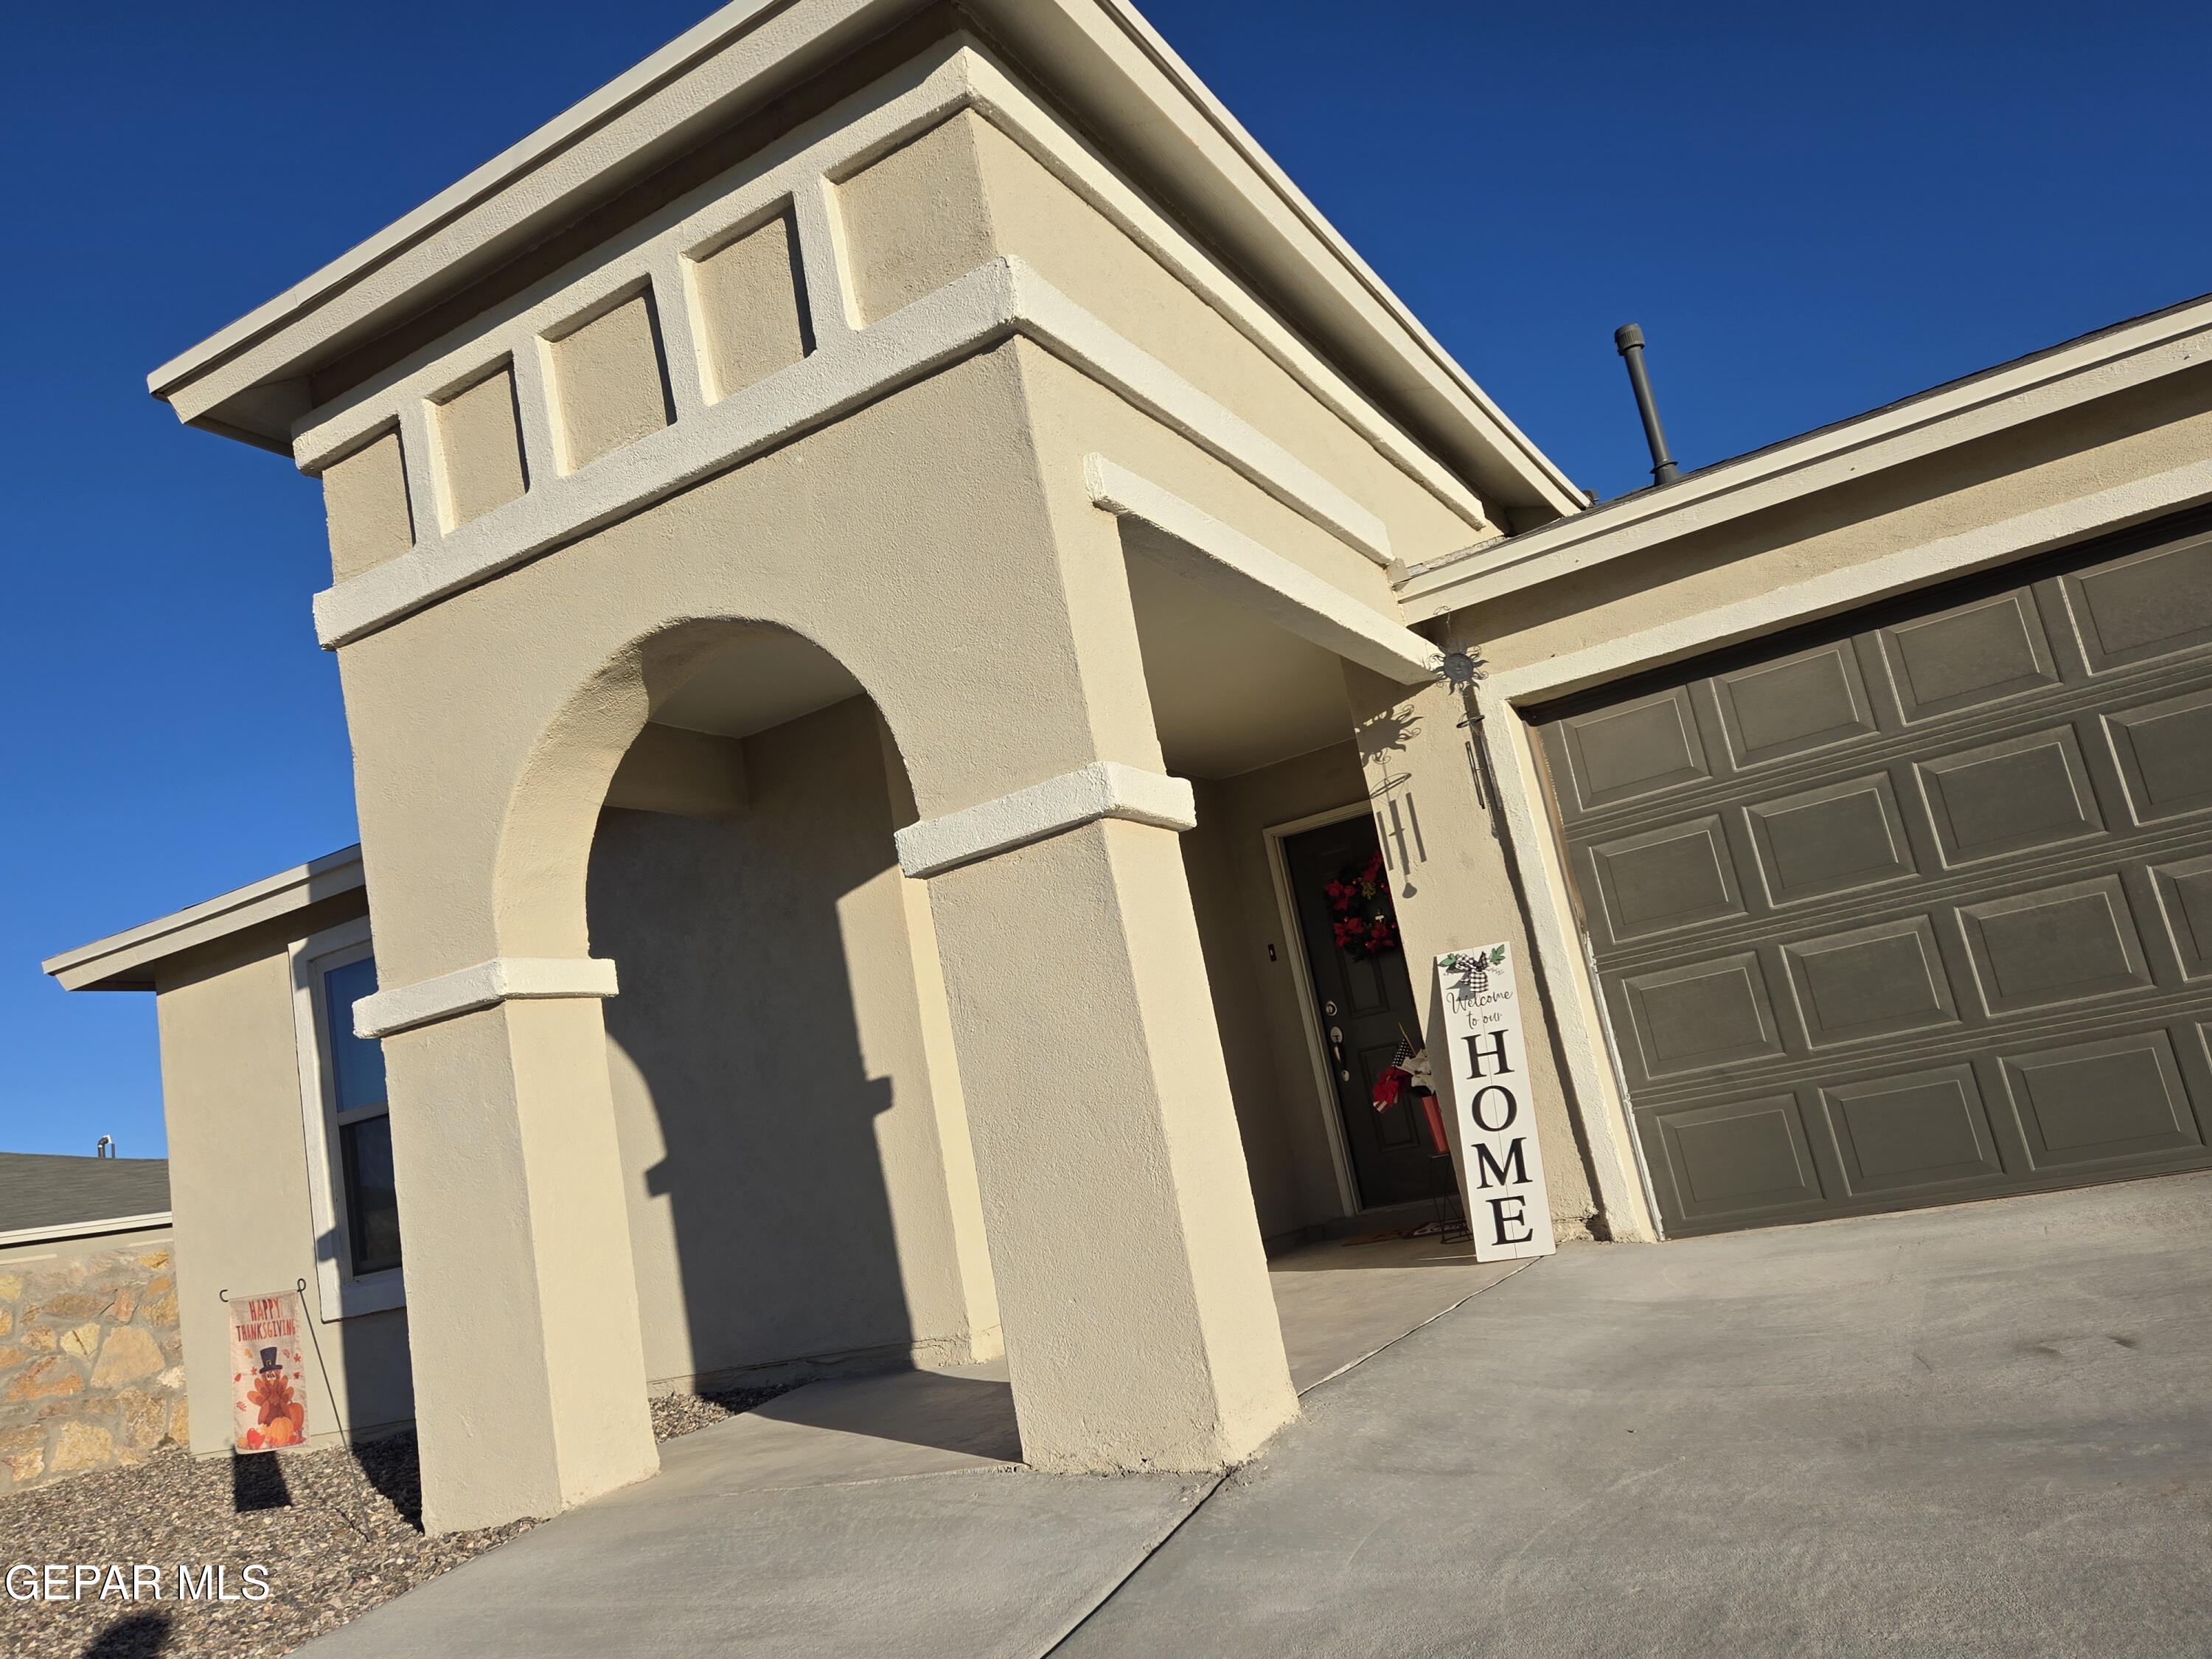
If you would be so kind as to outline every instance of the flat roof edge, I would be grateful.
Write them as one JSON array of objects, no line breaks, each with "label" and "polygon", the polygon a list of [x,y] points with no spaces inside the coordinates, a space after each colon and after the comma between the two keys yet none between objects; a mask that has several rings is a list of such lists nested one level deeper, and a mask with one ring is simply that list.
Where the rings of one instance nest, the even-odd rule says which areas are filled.
[{"label": "flat roof edge", "polygon": [[176,388],[230,357],[290,316],[319,303],[364,271],[397,254],[459,213],[524,175],[667,82],[678,77],[697,60],[757,26],[766,15],[787,9],[793,0],[733,0],[622,74],[604,84],[439,192],[251,311],[167,361],[148,374],[148,391],[164,401]]},{"label": "flat roof edge", "polygon": [[[155,369],[147,384],[189,424],[276,449],[290,435],[279,413],[242,408],[252,389],[298,378],[343,347],[434,304],[534,234],[613,194],[709,127],[814,72],[860,40],[924,9],[929,0],[737,0],[301,282]],[[1510,420],[1127,0],[963,0],[972,18],[1008,42],[1078,107],[1118,111],[1104,129],[1141,135],[1135,146],[1166,171],[1202,230],[1213,212],[1198,204],[1206,196],[1238,223],[1230,235],[1299,308],[1290,320],[1326,357],[1358,367],[1363,392],[1430,448],[1509,513],[1573,514],[1587,501],[1562,470]]]},{"label": "flat roof edge", "polygon": [[360,848],[357,844],[44,960],[40,969],[69,990],[151,988],[150,981],[136,976],[181,951],[366,887]]}]

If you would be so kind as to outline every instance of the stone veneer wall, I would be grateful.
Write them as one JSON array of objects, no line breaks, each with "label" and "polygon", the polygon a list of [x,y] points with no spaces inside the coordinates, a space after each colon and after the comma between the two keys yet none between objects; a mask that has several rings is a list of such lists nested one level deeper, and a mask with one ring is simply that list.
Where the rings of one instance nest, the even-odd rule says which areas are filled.
[{"label": "stone veneer wall", "polygon": [[93,1248],[51,1257],[0,1263],[0,1496],[79,1472],[137,1462],[163,1443],[189,1443],[176,1290],[167,1247]]}]

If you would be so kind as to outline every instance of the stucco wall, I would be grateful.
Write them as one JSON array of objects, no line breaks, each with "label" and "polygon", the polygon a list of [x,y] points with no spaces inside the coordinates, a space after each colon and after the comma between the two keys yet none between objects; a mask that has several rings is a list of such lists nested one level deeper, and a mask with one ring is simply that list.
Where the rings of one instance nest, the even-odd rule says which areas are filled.
[{"label": "stucco wall", "polygon": [[[1438,953],[1504,941],[1523,965],[1533,963],[1528,921],[1495,811],[1495,794],[1477,791],[1465,706],[1440,684],[1413,689],[1392,684],[1354,665],[1345,665],[1346,684],[1359,720],[1356,738],[1400,887],[1396,909],[1432,1043],[1440,1018],[1432,963]],[[1555,1237],[1589,1237],[1598,1207],[1589,1145],[1571,1108],[1547,988],[1530,972],[1522,992],[1545,1011],[1541,1034],[1528,1035],[1527,1060]],[[1612,1236],[1625,1236],[1627,1228],[1615,1223]]]},{"label": "stucco wall", "polygon": [[839,196],[855,297],[864,320],[875,321],[1001,254],[1019,256],[1067,297],[1343,489],[1389,526],[1395,552],[1410,562],[1438,556],[1488,534],[1402,470],[1167,267],[982,113],[968,110],[926,132],[846,182]]},{"label": "stucco wall", "polygon": [[1347,741],[1226,780],[1197,782],[1198,826],[1182,837],[1200,940],[1262,1236],[1274,1240],[1344,1213],[1324,1114],[1338,1109],[1318,1093],[1292,962],[1297,943],[1287,933],[1267,858],[1265,829],[1348,805],[1364,805],[1365,792],[1357,749]]},{"label": "stucco wall", "polygon": [[[229,1320],[221,1291],[240,1295],[289,1290],[306,1279],[305,1310],[313,1322],[322,1363],[310,1346],[305,1389],[311,1444],[333,1438],[339,1425],[368,1433],[409,1421],[413,1411],[404,1309],[325,1320],[317,1273],[315,1231],[310,1204],[291,974],[283,932],[263,929],[161,980],[157,1000],[177,1257],[177,1282],[189,1395],[201,1403],[191,1421],[191,1450],[214,1455],[229,1447]],[[341,918],[312,913],[301,938]]]},{"label": "stucco wall", "polygon": [[944,1139],[902,877],[892,852],[893,806],[878,722],[867,700],[859,697],[746,739],[747,808],[720,820],[611,810],[602,817],[591,860],[590,912],[594,950],[618,962],[623,989],[605,1011],[648,1376],[656,1387],[786,1361],[848,1358],[959,1363],[997,1352],[996,1322],[979,1232],[963,1237],[948,1200],[947,1161],[965,1162],[967,1146]]}]

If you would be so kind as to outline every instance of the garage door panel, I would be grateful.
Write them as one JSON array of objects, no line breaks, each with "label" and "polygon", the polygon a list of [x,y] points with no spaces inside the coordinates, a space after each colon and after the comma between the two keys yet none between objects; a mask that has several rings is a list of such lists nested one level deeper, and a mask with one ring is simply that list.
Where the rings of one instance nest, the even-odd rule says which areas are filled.
[{"label": "garage door panel", "polygon": [[1615,995],[1631,1040],[1634,1064],[1646,1080],[1707,1070],[1782,1052],[1772,1005],[1758,952],[1747,951],[1619,979]]},{"label": "garage door panel", "polygon": [[2176,957],[2180,975],[2188,981],[2212,978],[2212,855],[2152,867],[2150,871],[2167,940]]},{"label": "garage door panel", "polygon": [[1974,1066],[1970,1062],[1824,1088],[1820,1096],[1837,1146],[1845,1186],[1851,1197],[1881,1197],[1950,1187],[2004,1175],[2004,1166]]},{"label": "garage door panel", "polygon": [[2041,1170],[2202,1151],[2203,1139],[2169,1031],[2162,1028],[2042,1050],[2003,1054],[1999,1062],[2033,1166]]},{"label": "garage door panel", "polygon": [[2077,638],[2092,673],[2101,673],[2163,656],[2212,646],[2212,536],[2200,535],[2169,547],[2154,549],[2067,574],[2062,579]]},{"label": "garage door panel", "polygon": [[1643,1123],[1647,1158],[1656,1172],[1662,1169],[1678,1213],[1694,1223],[1737,1224],[1816,1212],[1827,1201],[1796,1094],[1785,1092],[1721,1104],[1651,1114]]},{"label": "garage door panel", "polygon": [[1784,907],[1910,879],[1918,871],[1893,781],[1886,771],[1747,805],[1746,825],[1765,897],[1771,907]]},{"label": "garage door panel", "polygon": [[1845,639],[1713,678],[1710,683],[1717,721],[1724,734],[1729,759],[1736,769],[1748,769],[1876,733],[1879,730],[1850,642]]},{"label": "garage door panel", "polygon": [[1957,1007],[1929,918],[1917,915],[1862,929],[1785,944],[1781,952],[1808,1048],[1958,1024]]},{"label": "garage door panel", "polygon": [[1538,726],[1616,1053],[1667,1225],[1696,1231],[2212,1164],[2199,1124],[2212,1084],[2212,535],[2154,530],[1838,621],[1825,636],[1802,632],[1764,653],[1741,647],[1611,701],[1594,692]]},{"label": "garage door panel", "polygon": [[1592,846],[1587,851],[1589,877],[1601,902],[1590,919],[1611,943],[1638,939],[1702,922],[1744,914],[1741,883],[1720,817],[1709,815]]},{"label": "garage door panel", "polygon": [[2200,690],[2106,715],[2103,722],[2113,759],[2124,787],[2130,817],[2137,826],[2146,826],[2185,815],[2212,811],[2212,690]]},{"label": "garage door panel", "polygon": [[2061,680],[2033,595],[2024,587],[1923,617],[1911,618],[1875,631],[1901,720],[1909,725],[2057,685]]},{"label": "garage door panel", "polygon": [[1567,775],[1572,781],[1576,806],[1583,815],[1614,805],[1674,789],[1711,776],[1686,686],[1562,723],[1556,728]]},{"label": "garage door panel", "polygon": [[1920,762],[1917,767],[1922,799],[1936,833],[1939,855],[1946,866],[1955,867],[2103,834],[2105,824],[2076,732],[2069,724]]},{"label": "garage door panel", "polygon": [[2120,877],[2107,875],[1958,908],[1983,1007],[1993,1018],[2148,989],[2154,985]]}]

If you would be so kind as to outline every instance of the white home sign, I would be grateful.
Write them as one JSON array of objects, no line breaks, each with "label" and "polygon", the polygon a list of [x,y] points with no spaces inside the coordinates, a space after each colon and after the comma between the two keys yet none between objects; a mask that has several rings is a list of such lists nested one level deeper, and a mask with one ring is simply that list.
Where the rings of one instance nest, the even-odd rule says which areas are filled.
[{"label": "white home sign", "polygon": [[1484,1261],[1534,1257],[1555,1251],[1540,1149],[1534,1122],[1515,966],[1508,945],[1500,943],[1479,951],[1447,952],[1436,959],[1448,1065],[1435,1068],[1449,1078],[1448,1094],[1461,1140],[1460,1171],[1476,1258]]}]

